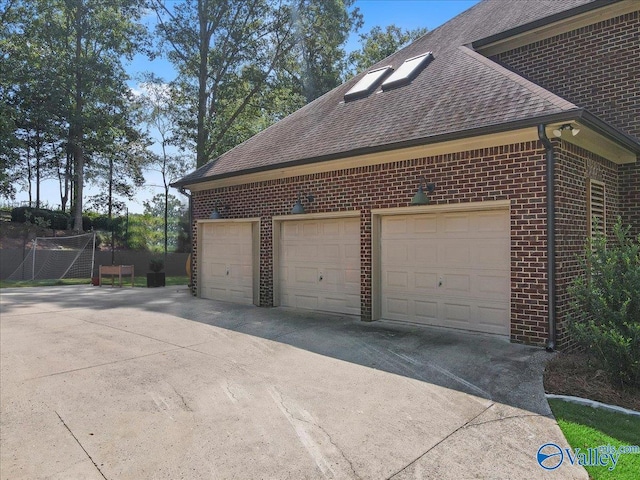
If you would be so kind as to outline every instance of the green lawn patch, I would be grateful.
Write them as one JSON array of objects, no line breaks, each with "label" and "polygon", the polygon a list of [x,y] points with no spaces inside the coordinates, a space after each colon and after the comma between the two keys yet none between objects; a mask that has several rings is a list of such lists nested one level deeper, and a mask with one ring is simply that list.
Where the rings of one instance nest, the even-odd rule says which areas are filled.
[{"label": "green lawn patch", "polygon": [[[0,288],[29,287],[57,286],[64,285],[86,285],[90,284],[90,279],[70,279],[48,280],[22,281],[12,281],[0,280]],[[187,276],[166,276],[166,286],[187,286],[189,282]],[[134,278],[134,287],[146,287],[146,276],[139,276]],[[105,276],[104,281],[105,286],[111,286],[111,281]],[[123,286],[130,286],[130,282],[127,278],[123,278]]]},{"label": "green lawn patch", "polygon": [[[549,404],[568,442],[574,451],[577,447],[583,452],[590,448],[610,445],[617,448],[624,446],[640,446],[640,417],[622,414],[575,404],[557,399],[550,399]],[[608,479],[633,480],[640,478],[640,453],[620,454],[615,470],[610,470],[602,466],[584,466],[593,480]]]}]

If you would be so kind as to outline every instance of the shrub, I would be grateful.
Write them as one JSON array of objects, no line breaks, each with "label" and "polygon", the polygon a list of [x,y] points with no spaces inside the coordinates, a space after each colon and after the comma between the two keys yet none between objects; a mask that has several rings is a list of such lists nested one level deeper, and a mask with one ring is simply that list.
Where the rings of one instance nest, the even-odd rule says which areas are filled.
[{"label": "shrub", "polygon": [[157,273],[161,272],[164,268],[164,261],[161,259],[156,259],[158,258],[154,259],[149,260],[149,268],[152,272]]},{"label": "shrub", "polygon": [[11,214],[11,218],[13,222],[25,223],[29,218],[41,218],[45,221],[49,222],[50,228],[60,230],[65,230],[68,228],[69,216],[66,212],[54,211],[46,209],[37,209],[29,207],[17,207],[12,209]]},{"label": "shrub", "polygon": [[640,235],[635,239],[629,238],[629,228],[624,228],[619,219],[613,229],[613,242],[608,247],[606,239],[603,235],[596,237],[586,249],[582,262],[587,276],[575,279],[570,290],[575,314],[570,320],[569,329],[573,339],[582,347],[593,355],[620,385],[640,386]]}]

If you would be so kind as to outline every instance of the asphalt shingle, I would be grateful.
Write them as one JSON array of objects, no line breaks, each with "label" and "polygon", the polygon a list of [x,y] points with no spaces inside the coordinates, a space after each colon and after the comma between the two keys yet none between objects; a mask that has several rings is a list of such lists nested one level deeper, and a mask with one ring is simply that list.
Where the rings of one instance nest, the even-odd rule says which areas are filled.
[{"label": "asphalt shingle", "polygon": [[[588,3],[592,0],[484,0],[416,41],[239,145],[180,180],[177,184],[185,185],[219,177],[231,176],[257,170],[273,168],[294,162],[309,162],[355,154],[368,149],[383,149],[410,142],[431,141],[439,136],[560,113],[576,109],[575,105],[528,81],[477,53],[467,46],[473,42]],[[364,98],[345,102],[344,94],[369,71],[390,64],[395,70],[407,59],[432,50],[434,59],[409,85],[383,92],[379,89]]]}]

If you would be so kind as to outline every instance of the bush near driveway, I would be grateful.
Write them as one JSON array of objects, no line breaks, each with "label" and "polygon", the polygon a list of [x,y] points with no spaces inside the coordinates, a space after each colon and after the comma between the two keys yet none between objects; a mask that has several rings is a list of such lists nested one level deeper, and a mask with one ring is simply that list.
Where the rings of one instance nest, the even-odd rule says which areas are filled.
[{"label": "bush near driveway", "polygon": [[570,290],[573,298],[574,316],[569,323],[569,330],[573,339],[588,352],[593,355],[621,386],[640,386],[640,234],[635,240],[629,237],[629,228],[624,228],[619,218],[613,228],[613,243],[608,245],[605,235],[598,235],[585,250],[585,255],[582,262],[587,275],[575,280]]}]

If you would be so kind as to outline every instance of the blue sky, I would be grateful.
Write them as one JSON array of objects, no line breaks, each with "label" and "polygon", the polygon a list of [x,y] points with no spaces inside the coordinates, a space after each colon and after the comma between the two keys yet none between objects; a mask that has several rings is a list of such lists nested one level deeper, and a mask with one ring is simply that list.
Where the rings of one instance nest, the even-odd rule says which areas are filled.
[{"label": "blue sky", "polygon": [[[346,45],[347,52],[359,48],[358,38],[360,34],[368,31],[375,26],[385,27],[392,24],[405,29],[413,29],[419,27],[425,27],[432,30],[458,14],[476,4],[480,0],[357,0],[356,5],[364,16],[364,25],[358,34],[352,34]],[[167,61],[160,59],[150,61],[139,55],[127,68],[128,72],[133,77],[142,72],[152,72],[166,80],[172,79],[174,75],[171,66]],[[156,193],[160,193],[161,189],[151,185],[161,183],[158,175],[150,171],[146,176],[149,185],[139,190],[134,201],[128,203],[129,212],[136,213],[143,213],[143,202],[153,197]],[[41,196],[44,202],[56,209],[59,205],[58,181],[44,181],[41,187]],[[85,185],[85,204],[88,197],[97,193],[95,189]],[[26,192],[19,192],[16,198],[17,202],[29,200]],[[133,81],[129,84],[134,88],[136,83]],[[174,190],[173,195],[181,196]]]}]

